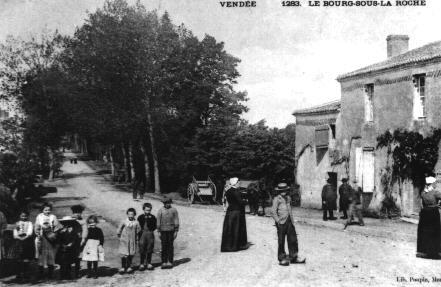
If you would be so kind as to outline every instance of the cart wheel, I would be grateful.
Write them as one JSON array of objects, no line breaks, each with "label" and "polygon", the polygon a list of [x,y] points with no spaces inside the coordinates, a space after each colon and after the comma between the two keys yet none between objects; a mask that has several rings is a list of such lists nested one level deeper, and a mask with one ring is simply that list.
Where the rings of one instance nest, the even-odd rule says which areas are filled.
[{"label": "cart wheel", "polygon": [[210,187],[212,191],[212,196],[210,198],[210,203],[212,204],[216,203],[217,193],[216,187],[214,183],[212,183],[211,182]]}]

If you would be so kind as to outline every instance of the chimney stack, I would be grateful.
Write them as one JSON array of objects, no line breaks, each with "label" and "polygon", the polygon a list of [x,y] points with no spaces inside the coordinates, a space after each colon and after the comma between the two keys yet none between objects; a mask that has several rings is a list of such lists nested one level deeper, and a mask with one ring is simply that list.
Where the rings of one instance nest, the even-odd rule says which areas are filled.
[{"label": "chimney stack", "polygon": [[387,39],[387,56],[388,58],[407,52],[409,47],[409,37],[406,35],[388,35],[386,41]]}]

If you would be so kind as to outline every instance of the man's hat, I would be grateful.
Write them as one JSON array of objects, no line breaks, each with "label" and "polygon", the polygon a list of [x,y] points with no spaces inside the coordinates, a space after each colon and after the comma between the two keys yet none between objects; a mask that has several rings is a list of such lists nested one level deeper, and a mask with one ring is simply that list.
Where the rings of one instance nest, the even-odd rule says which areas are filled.
[{"label": "man's hat", "polygon": [[280,191],[278,192],[285,191],[286,191],[290,189],[290,187],[285,183],[279,183],[275,189],[275,191]]},{"label": "man's hat", "polygon": [[343,182],[347,182],[348,180],[348,178],[344,177],[340,180]]},{"label": "man's hat", "polygon": [[73,222],[77,220],[71,216],[65,216],[60,219],[58,220],[62,223],[64,223]]},{"label": "man's hat", "polygon": [[436,182],[436,178],[432,176],[427,177],[425,178],[426,184],[434,184],[432,183]]},{"label": "man's hat", "polygon": [[171,204],[172,203],[172,199],[166,196],[162,199],[162,203],[167,204],[167,203]]}]

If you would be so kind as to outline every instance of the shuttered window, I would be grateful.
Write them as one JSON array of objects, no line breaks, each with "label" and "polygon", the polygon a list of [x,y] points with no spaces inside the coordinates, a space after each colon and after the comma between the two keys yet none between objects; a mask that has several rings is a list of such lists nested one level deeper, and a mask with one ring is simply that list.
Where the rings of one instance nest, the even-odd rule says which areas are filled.
[{"label": "shuttered window", "polygon": [[373,192],[375,187],[375,177],[374,152],[372,151],[363,150],[363,167],[362,182],[363,192]]},{"label": "shuttered window", "polygon": [[316,148],[328,148],[329,144],[329,127],[328,125],[324,125],[322,126],[316,127],[315,132],[315,142]]}]

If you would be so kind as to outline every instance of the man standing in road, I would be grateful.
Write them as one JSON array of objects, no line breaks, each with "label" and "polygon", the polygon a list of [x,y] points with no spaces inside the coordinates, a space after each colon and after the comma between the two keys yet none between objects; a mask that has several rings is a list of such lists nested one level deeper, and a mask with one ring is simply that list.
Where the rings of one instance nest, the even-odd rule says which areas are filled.
[{"label": "man standing in road", "polygon": [[354,178],[353,183],[352,192],[349,199],[350,201],[348,218],[344,228],[345,230],[347,226],[351,224],[353,219],[354,215],[358,218],[358,223],[360,226],[364,226],[362,211],[361,197],[362,191],[361,187],[359,187],[356,180]]},{"label": "man standing in road", "polygon": [[348,217],[347,212],[349,205],[349,197],[352,191],[351,192],[352,187],[348,184],[348,180],[347,178],[343,178],[341,179],[342,183],[339,188],[339,210],[344,213],[343,214],[342,219],[347,219]]},{"label": "man standing in road", "polygon": [[330,177],[329,179],[328,177],[327,182],[323,187],[321,197],[322,195],[322,198],[323,220],[326,221],[328,220],[327,213],[329,213],[329,219],[332,220],[336,220],[337,218],[333,216],[333,211],[336,210],[336,206],[337,194],[335,188],[332,186]]},{"label": "man standing in road", "polygon": [[[290,189],[286,183],[279,183],[275,190],[275,191],[279,193],[273,200],[272,211],[272,216],[276,223],[278,239],[278,256],[279,264],[283,266],[287,266],[291,263],[305,263],[306,259],[298,257],[298,242],[295,228],[290,196],[287,194]],[[287,258],[285,251],[285,236],[288,244],[289,255]]]}]

